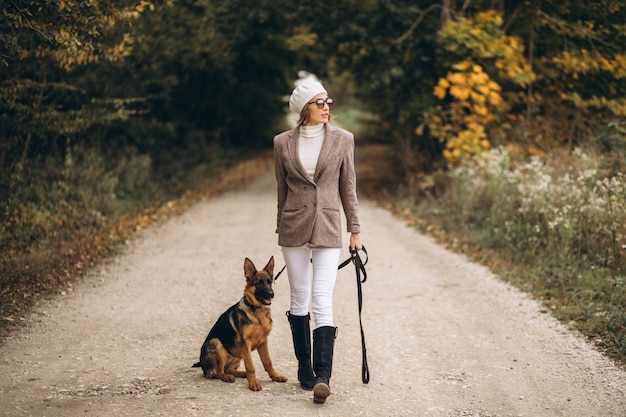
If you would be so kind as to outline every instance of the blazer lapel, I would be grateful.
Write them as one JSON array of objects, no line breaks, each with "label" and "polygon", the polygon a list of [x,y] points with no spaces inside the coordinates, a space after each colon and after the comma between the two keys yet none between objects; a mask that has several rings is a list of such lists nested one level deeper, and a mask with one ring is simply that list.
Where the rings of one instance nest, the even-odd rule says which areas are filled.
[{"label": "blazer lapel", "polygon": [[288,142],[288,148],[289,156],[295,164],[296,169],[301,176],[308,181],[311,182],[311,181],[304,168],[301,162],[299,155],[299,128],[297,127],[292,129]]},{"label": "blazer lapel", "polygon": [[325,135],[318,159],[314,176],[314,181],[318,182],[317,181],[322,173],[327,161],[334,146],[336,139],[335,131],[329,124],[325,124]]}]

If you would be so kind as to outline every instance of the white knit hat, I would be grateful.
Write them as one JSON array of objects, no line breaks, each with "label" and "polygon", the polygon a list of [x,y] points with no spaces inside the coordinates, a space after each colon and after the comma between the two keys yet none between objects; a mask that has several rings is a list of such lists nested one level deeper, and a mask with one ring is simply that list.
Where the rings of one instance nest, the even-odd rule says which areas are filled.
[{"label": "white knit hat", "polygon": [[289,107],[291,111],[300,114],[305,105],[315,96],[321,93],[328,93],[322,85],[322,84],[316,81],[309,79],[298,84],[291,94],[289,101]]}]

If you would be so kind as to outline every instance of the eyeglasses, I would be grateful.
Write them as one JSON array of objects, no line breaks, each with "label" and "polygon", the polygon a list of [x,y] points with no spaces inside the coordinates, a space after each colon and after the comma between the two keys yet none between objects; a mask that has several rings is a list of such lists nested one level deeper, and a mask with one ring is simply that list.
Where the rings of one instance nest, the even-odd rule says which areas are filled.
[{"label": "eyeglasses", "polygon": [[316,104],[318,108],[319,109],[323,109],[324,105],[325,104],[326,104],[330,107],[334,104],[334,100],[330,98],[328,98],[325,100],[320,98],[307,104]]}]

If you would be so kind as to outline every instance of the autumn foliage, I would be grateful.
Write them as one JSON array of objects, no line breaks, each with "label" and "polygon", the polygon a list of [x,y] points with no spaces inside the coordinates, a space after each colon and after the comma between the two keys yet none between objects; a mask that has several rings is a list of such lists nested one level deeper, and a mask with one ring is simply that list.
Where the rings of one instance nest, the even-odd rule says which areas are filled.
[{"label": "autumn foliage", "polygon": [[[603,181],[626,167],[626,55],[624,51],[626,12],[624,1],[518,0],[402,0],[385,3],[377,0],[322,0],[310,3],[287,0],[230,1],[224,0],[12,0],[0,3],[0,268],[3,287],[47,288],[41,277],[62,283],[94,259],[85,252],[110,253],[100,237],[104,230],[116,230],[116,222],[174,200],[205,184],[244,155],[270,148],[272,135],[285,128],[285,99],[301,69],[318,75],[336,101],[335,121],[358,126],[357,141],[373,141],[392,154],[384,175],[397,175],[384,186],[409,197],[409,202],[434,201],[452,189],[452,173],[472,163],[487,164],[505,148],[512,163],[525,164],[531,156],[542,158],[587,147],[601,154]],[[611,230],[616,257],[623,242],[623,228],[605,224],[596,230]],[[11,311],[24,300],[5,289],[2,310]],[[615,193],[607,201],[618,207],[623,194]],[[482,221],[478,210],[464,222]],[[625,263],[606,260],[613,267]],[[20,294],[38,293],[26,288]],[[486,207],[494,201],[480,200]],[[592,220],[611,218],[599,215]]]},{"label": "autumn foliage", "polygon": [[[481,66],[466,61],[454,66],[455,72],[448,73],[446,77],[440,79],[434,90],[434,95],[443,100],[448,96],[454,100],[444,109],[440,106],[436,107],[434,111],[427,113],[425,118],[432,134],[445,144],[443,155],[448,161],[453,163],[470,158],[490,148],[491,144],[488,138],[494,136],[496,130],[502,126],[502,119],[507,109],[507,105],[500,94],[501,89],[500,85],[490,79]],[[423,134],[423,124],[417,128],[417,135]],[[495,127],[490,132],[489,127]]]},{"label": "autumn foliage", "polygon": [[[491,148],[492,142],[502,142],[506,137],[506,131],[515,116],[510,113],[512,106],[503,98],[501,85],[489,76],[489,71],[502,83],[508,83],[522,89],[535,79],[535,75],[531,70],[523,55],[524,50],[519,38],[505,35],[501,29],[502,19],[494,10],[479,14],[475,19],[462,18],[457,21],[450,21],[439,33],[442,45],[453,54],[461,48],[464,54],[469,54],[472,58],[453,65],[454,72],[448,72],[445,77],[440,78],[432,93],[440,100],[446,100],[447,104],[439,105],[423,114],[425,123],[417,127],[416,135],[423,136],[424,126],[428,127],[431,135],[444,144],[443,154],[448,162],[457,163],[462,159],[469,159]],[[480,65],[476,62],[482,62],[488,69]]]},{"label": "autumn foliage", "polygon": [[[527,5],[528,20],[532,29],[530,34],[522,32],[518,36],[506,34],[503,14],[495,10],[481,12],[472,17],[461,16],[450,20],[438,32],[441,46],[453,56],[458,56],[461,61],[450,66],[455,70],[440,78],[432,93],[444,102],[423,113],[424,123],[418,126],[416,134],[423,137],[425,126],[429,128],[429,133],[444,144],[443,154],[448,162],[457,163],[463,158],[471,158],[496,145],[513,144],[532,154],[546,151],[559,144],[576,142],[607,125],[619,134],[624,134],[623,123],[618,122],[625,115],[624,80],[625,56],[610,37],[625,26],[593,21],[592,14],[597,13],[606,15],[607,11],[591,6],[584,9],[592,20],[567,21],[565,16],[556,17],[534,5]],[[563,50],[556,49],[544,39],[536,39],[539,33],[570,40]],[[624,15],[624,6],[612,2],[609,6],[610,12]],[[566,3],[560,13],[571,7]]]}]

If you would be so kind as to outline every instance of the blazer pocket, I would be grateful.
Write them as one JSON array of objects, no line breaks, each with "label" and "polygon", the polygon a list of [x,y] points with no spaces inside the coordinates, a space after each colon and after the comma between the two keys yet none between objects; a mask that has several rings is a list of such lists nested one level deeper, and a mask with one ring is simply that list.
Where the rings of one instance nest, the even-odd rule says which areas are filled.
[{"label": "blazer pocket", "polygon": [[303,208],[301,207],[295,207],[293,208],[283,208],[282,214],[283,213],[290,213],[297,212],[303,210]]},{"label": "blazer pocket", "polygon": [[305,213],[305,208],[299,207],[295,207],[297,208],[284,208],[282,212],[281,219],[281,220],[286,219],[291,219],[303,216],[304,211]]},{"label": "blazer pocket", "polygon": [[284,209],[281,215],[279,229],[279,233],[288,233],[286,234],[299,233],[310,228],[307,225],[311,220],[310,216],[305,208],[294,208],[292,209]]},{"label": "blazer pocket", "polygon": [[341,213],[339,209],[333,208],[328,207],[328,208],[324,207],[322,210],[322,214],[324,226],[328,228],[333,232],[339,232],[341,229]]}]

